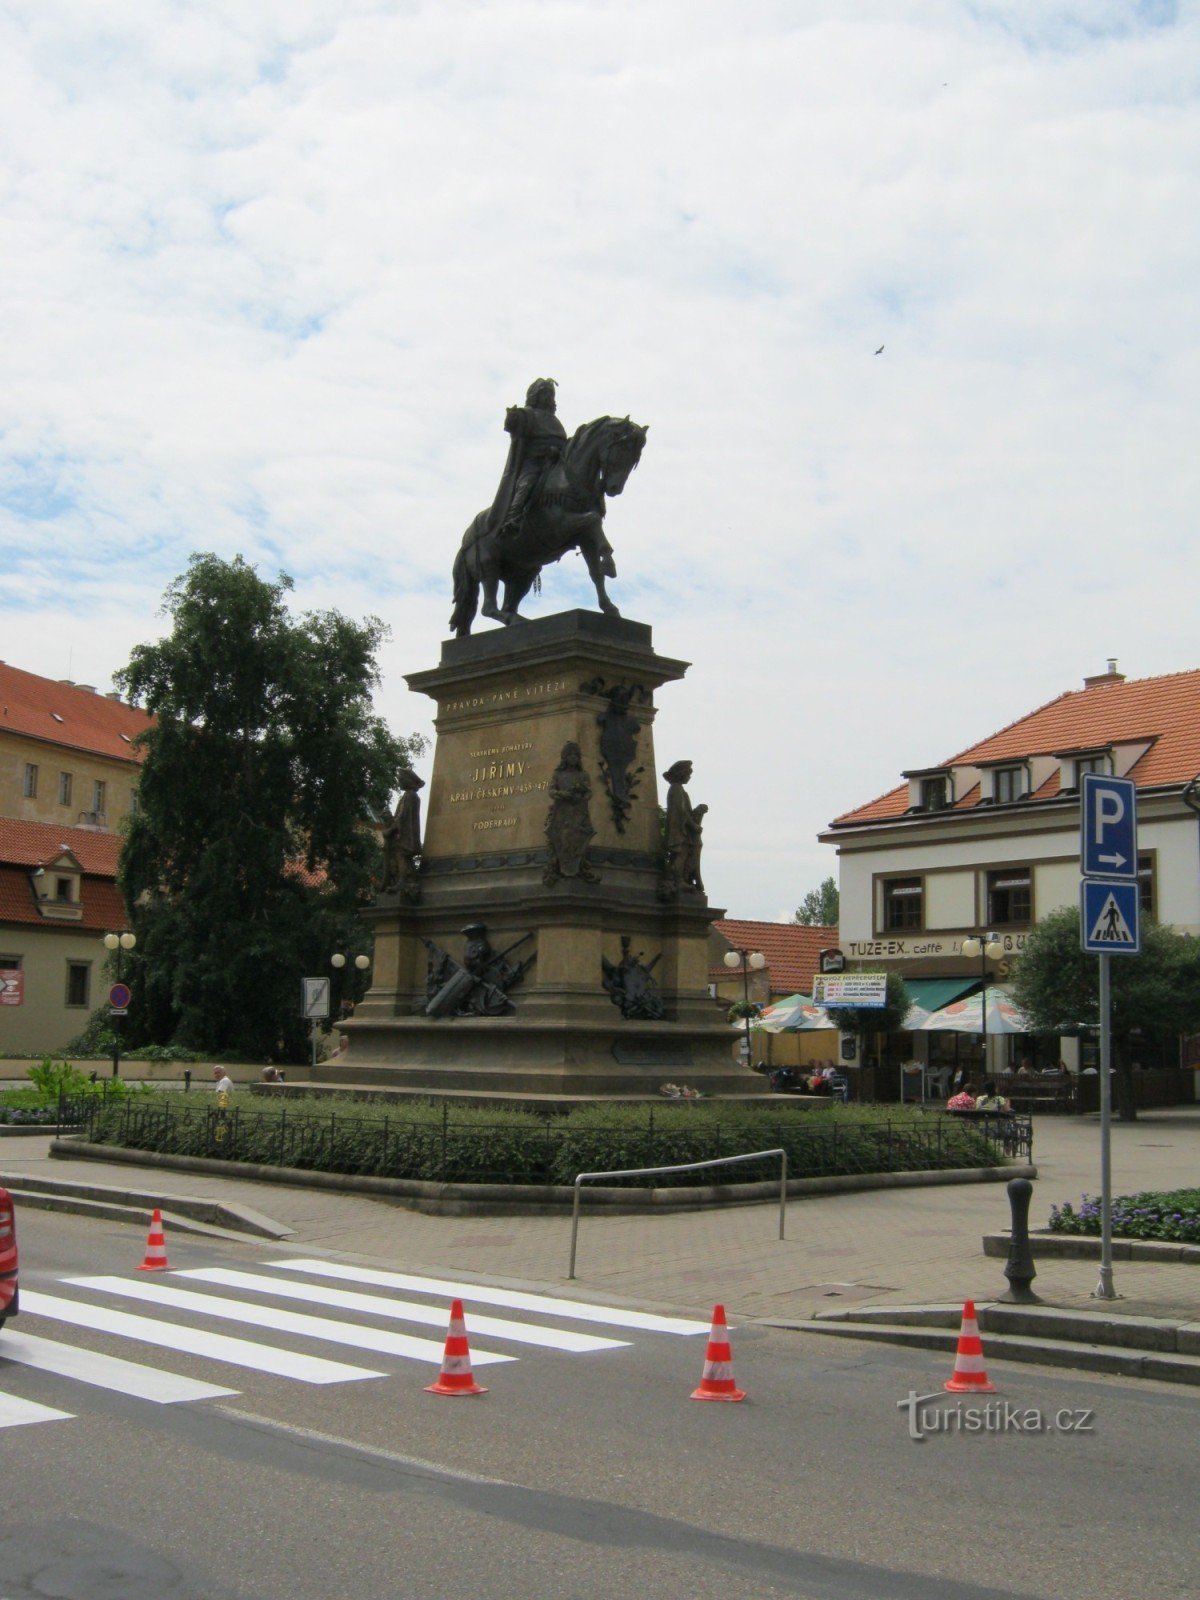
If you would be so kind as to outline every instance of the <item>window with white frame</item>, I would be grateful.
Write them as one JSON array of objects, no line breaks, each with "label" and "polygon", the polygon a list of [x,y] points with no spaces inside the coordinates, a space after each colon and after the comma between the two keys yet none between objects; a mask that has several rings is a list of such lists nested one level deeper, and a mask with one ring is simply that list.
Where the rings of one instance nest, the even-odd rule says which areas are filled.
[{"label": "window with white frame", "polygon": [[993,773],[993,798],[996,803],[1010,803],[1021,799],[1027,791],[1027,774],[1024,766],[1017,766],[997,768]]},{"label": "window with white frame", "polygon": [[39,770],[37,765],[32,763],[26,763],[24,769],[23,793],[25,798],[36,798],[38,791],[38,776]]},{"label": "window with white frame", "polygon": [[59,773],[58,796],[58,803],[63,806],[70,806],[72,799],[73,777],[70,772],[63,771]]}]

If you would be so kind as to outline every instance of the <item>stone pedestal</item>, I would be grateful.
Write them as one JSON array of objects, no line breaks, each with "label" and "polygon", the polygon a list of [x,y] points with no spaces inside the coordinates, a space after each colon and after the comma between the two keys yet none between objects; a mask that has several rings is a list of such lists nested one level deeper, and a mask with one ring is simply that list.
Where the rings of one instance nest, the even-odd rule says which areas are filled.
[{"label": "stone pedestal", "polygon": [[[388,1081],[410,1087],[588,1095],[654,1092],[665,1079],[713,1092],[753,1093],[763,1081],[733,1066],[730,1028],[708,994],[708,929],[720,912],[694,887],[663,897],[657,762],[653,742],[654,692],[683,676],[688,664],[656,655],[648,626],[581,610],[444,642],[440,666],[408,676],[409,686],[437,701],[435,757],[427,795],[419,902],[382,895],[375,907],[374,985],[348,1025],[354,1067],[389,1068]],[[461,962],[465,927],[481,922],[493,949],[533,963],[510,995],[516,1011],[508,1016],[427,1017],[428,942]],[[578,744],[591,789],[592,838],[585,858],[597,881],[577,876],[546,883],[548,785],[568,741]],[[604,989],[602,960],[621,961],[623,936],[652,973],[665,1009],[662,1021],[626,1019]]]}]

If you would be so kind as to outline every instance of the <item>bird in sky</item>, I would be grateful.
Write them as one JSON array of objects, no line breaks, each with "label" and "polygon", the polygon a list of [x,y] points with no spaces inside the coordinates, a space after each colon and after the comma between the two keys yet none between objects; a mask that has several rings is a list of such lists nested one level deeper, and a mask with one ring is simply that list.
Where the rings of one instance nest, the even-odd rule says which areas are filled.
[{"label": "bird in sky", "polygon": [[886,346],[882,344],[875,350],[874,354],[877,355],[882,354],[885,347]]}]

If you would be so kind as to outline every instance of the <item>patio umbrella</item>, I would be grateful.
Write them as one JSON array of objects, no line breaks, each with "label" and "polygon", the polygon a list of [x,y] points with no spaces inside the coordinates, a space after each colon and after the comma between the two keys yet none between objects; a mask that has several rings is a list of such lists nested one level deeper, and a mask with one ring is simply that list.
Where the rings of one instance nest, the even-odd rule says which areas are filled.
[{"label": "patio umbrella", "polygon": [[[949,1031],[979,1034],[984,1032],[980,993],[950,1003],[930,1015],[920,1026],[919,1031]],[[1031,1031],[1027,1020],[1004,989],[992,985],[986,991],[986,1031],[988,1035],[1023,1034]]]},{"label": "patio umbrella", "polygon": [[807,996],[797,994],[776,1002],[764,1009],[754,1026],[771,1033],[811,1031],[836,1028],[823,1007],[815,1006]]}]

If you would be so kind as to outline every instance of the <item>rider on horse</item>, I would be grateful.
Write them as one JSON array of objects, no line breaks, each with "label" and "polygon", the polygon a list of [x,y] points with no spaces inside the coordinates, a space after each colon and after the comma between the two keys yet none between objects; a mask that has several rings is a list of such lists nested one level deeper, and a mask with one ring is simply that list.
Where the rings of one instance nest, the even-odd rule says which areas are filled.
[{"label": "rider on horse", "polygon": [[525,405],[508,408],[504,425],[511,438],[508,458],[489,518],[490,527],[503,539],[516,533],[537,487],[545,474],[561,459],[566,443],[566,432],[556,413],[555,380],[537,379],[528,388]]}]

